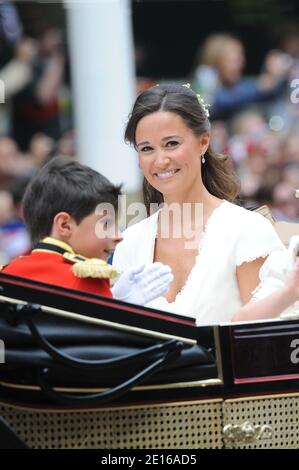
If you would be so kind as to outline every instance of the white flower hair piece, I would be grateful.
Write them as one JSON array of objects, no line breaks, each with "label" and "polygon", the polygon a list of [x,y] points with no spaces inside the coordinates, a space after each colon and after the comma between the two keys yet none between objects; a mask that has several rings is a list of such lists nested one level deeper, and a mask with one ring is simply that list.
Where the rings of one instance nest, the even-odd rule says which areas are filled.
[{"label": "white flower hair piece", "polygon": [[202,106],[203,108],[207,118],[209,118],[210,114],[209,110],[210,104],[206,103],[204,99],[202,98],[200,94],[197,94],[197,98],[199,102]]},{"label": "white flower hair piece", "polygon": [[[196,94],[199,104],[201,105],[207,118],[209,118],[210,115],[209,110],[210,104],[206,103],[202,96],[200,94]],[[191,87],[190,83],[186,83],[186,84],[181,85],[186,88],[191,89]]]}]

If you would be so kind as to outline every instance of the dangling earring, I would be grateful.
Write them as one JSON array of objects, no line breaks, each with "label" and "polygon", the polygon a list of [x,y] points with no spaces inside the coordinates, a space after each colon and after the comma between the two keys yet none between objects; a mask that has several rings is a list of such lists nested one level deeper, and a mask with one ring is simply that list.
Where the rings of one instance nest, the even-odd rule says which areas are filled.
[{"label": "dangling earring", "polygon": [[205,154],[203,154],[202,157],[202,164],[204,164],[206,160],[205,159]]}]

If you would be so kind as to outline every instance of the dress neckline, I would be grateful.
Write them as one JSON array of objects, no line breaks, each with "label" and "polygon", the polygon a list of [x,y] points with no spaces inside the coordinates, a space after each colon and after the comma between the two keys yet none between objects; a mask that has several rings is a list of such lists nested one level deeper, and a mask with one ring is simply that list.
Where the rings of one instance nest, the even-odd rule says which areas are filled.
[{"label": "dress neckline", "polygon": [[[173,301],[169,302],[165,297],[161,297],[167,305],[172,305],[176,303],[183,295],[187,288],[192,282],[193,277],[196,275],[196,270],[199,263],[201,257],[204,244],[206,240],[209,229],[212,221],[219,212],[219,210],[225,206],[229,201],[223,200],[220,205],[215,208],[210,215],[207,220],[203,230],[201,238],[199,242],[194,264],[188,275],[184,284],[180,290],[176,295]],[[160,209],[157,213],[156,220],[155,219],[156,224],[155,228],[154,235],[152,242],[151,263],[154,262],[154,258],[155,242],[157,233],[158,225],[158,221]]]}]

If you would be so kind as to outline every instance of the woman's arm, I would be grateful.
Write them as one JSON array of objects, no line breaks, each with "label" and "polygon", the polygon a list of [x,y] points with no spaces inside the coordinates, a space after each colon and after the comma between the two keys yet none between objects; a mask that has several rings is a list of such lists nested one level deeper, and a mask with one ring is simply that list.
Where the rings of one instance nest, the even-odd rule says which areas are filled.
[{"label": "woman's arm", "polygon": [[245,262],[241,264],[241,265],[237,267],[237,279],[241,297],[243,304],[247,304],[250,300],[252,296],[252,293],[260,283],[259,273],[260,269],[265,262],[265,258],[260,257],[253,261],[249,262]]},{"label": "woman's arm", "polygon": [[247,321],[267,319],[276,317],[295,302],[299,299],[299,260],[297,260],[294,271],[287,282],[285,286],[280,289],[276,292],[263,299],[249,302],[251,295],[251,293],[258,284],[253,285],[255,279],[258,278],[258,272],[264,261],[264,259],[260,259],[249,263],[245,263],[237,268],[237,276],[241,297],[245,305],[236,313],[232,319],[232,321]]}]

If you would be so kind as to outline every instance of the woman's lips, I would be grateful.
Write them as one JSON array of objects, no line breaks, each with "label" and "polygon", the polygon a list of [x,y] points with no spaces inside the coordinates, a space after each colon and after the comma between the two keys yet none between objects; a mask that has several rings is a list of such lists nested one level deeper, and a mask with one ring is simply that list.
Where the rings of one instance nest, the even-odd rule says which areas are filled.
[{"label": "woman's lips", "polygon": [[173,170],[169,170],[161,172],[158,172],[154,173],[155,176],[160,179],[163,180],[169,179],[176,175],[179,171],[179,169],[175,169]]}]

